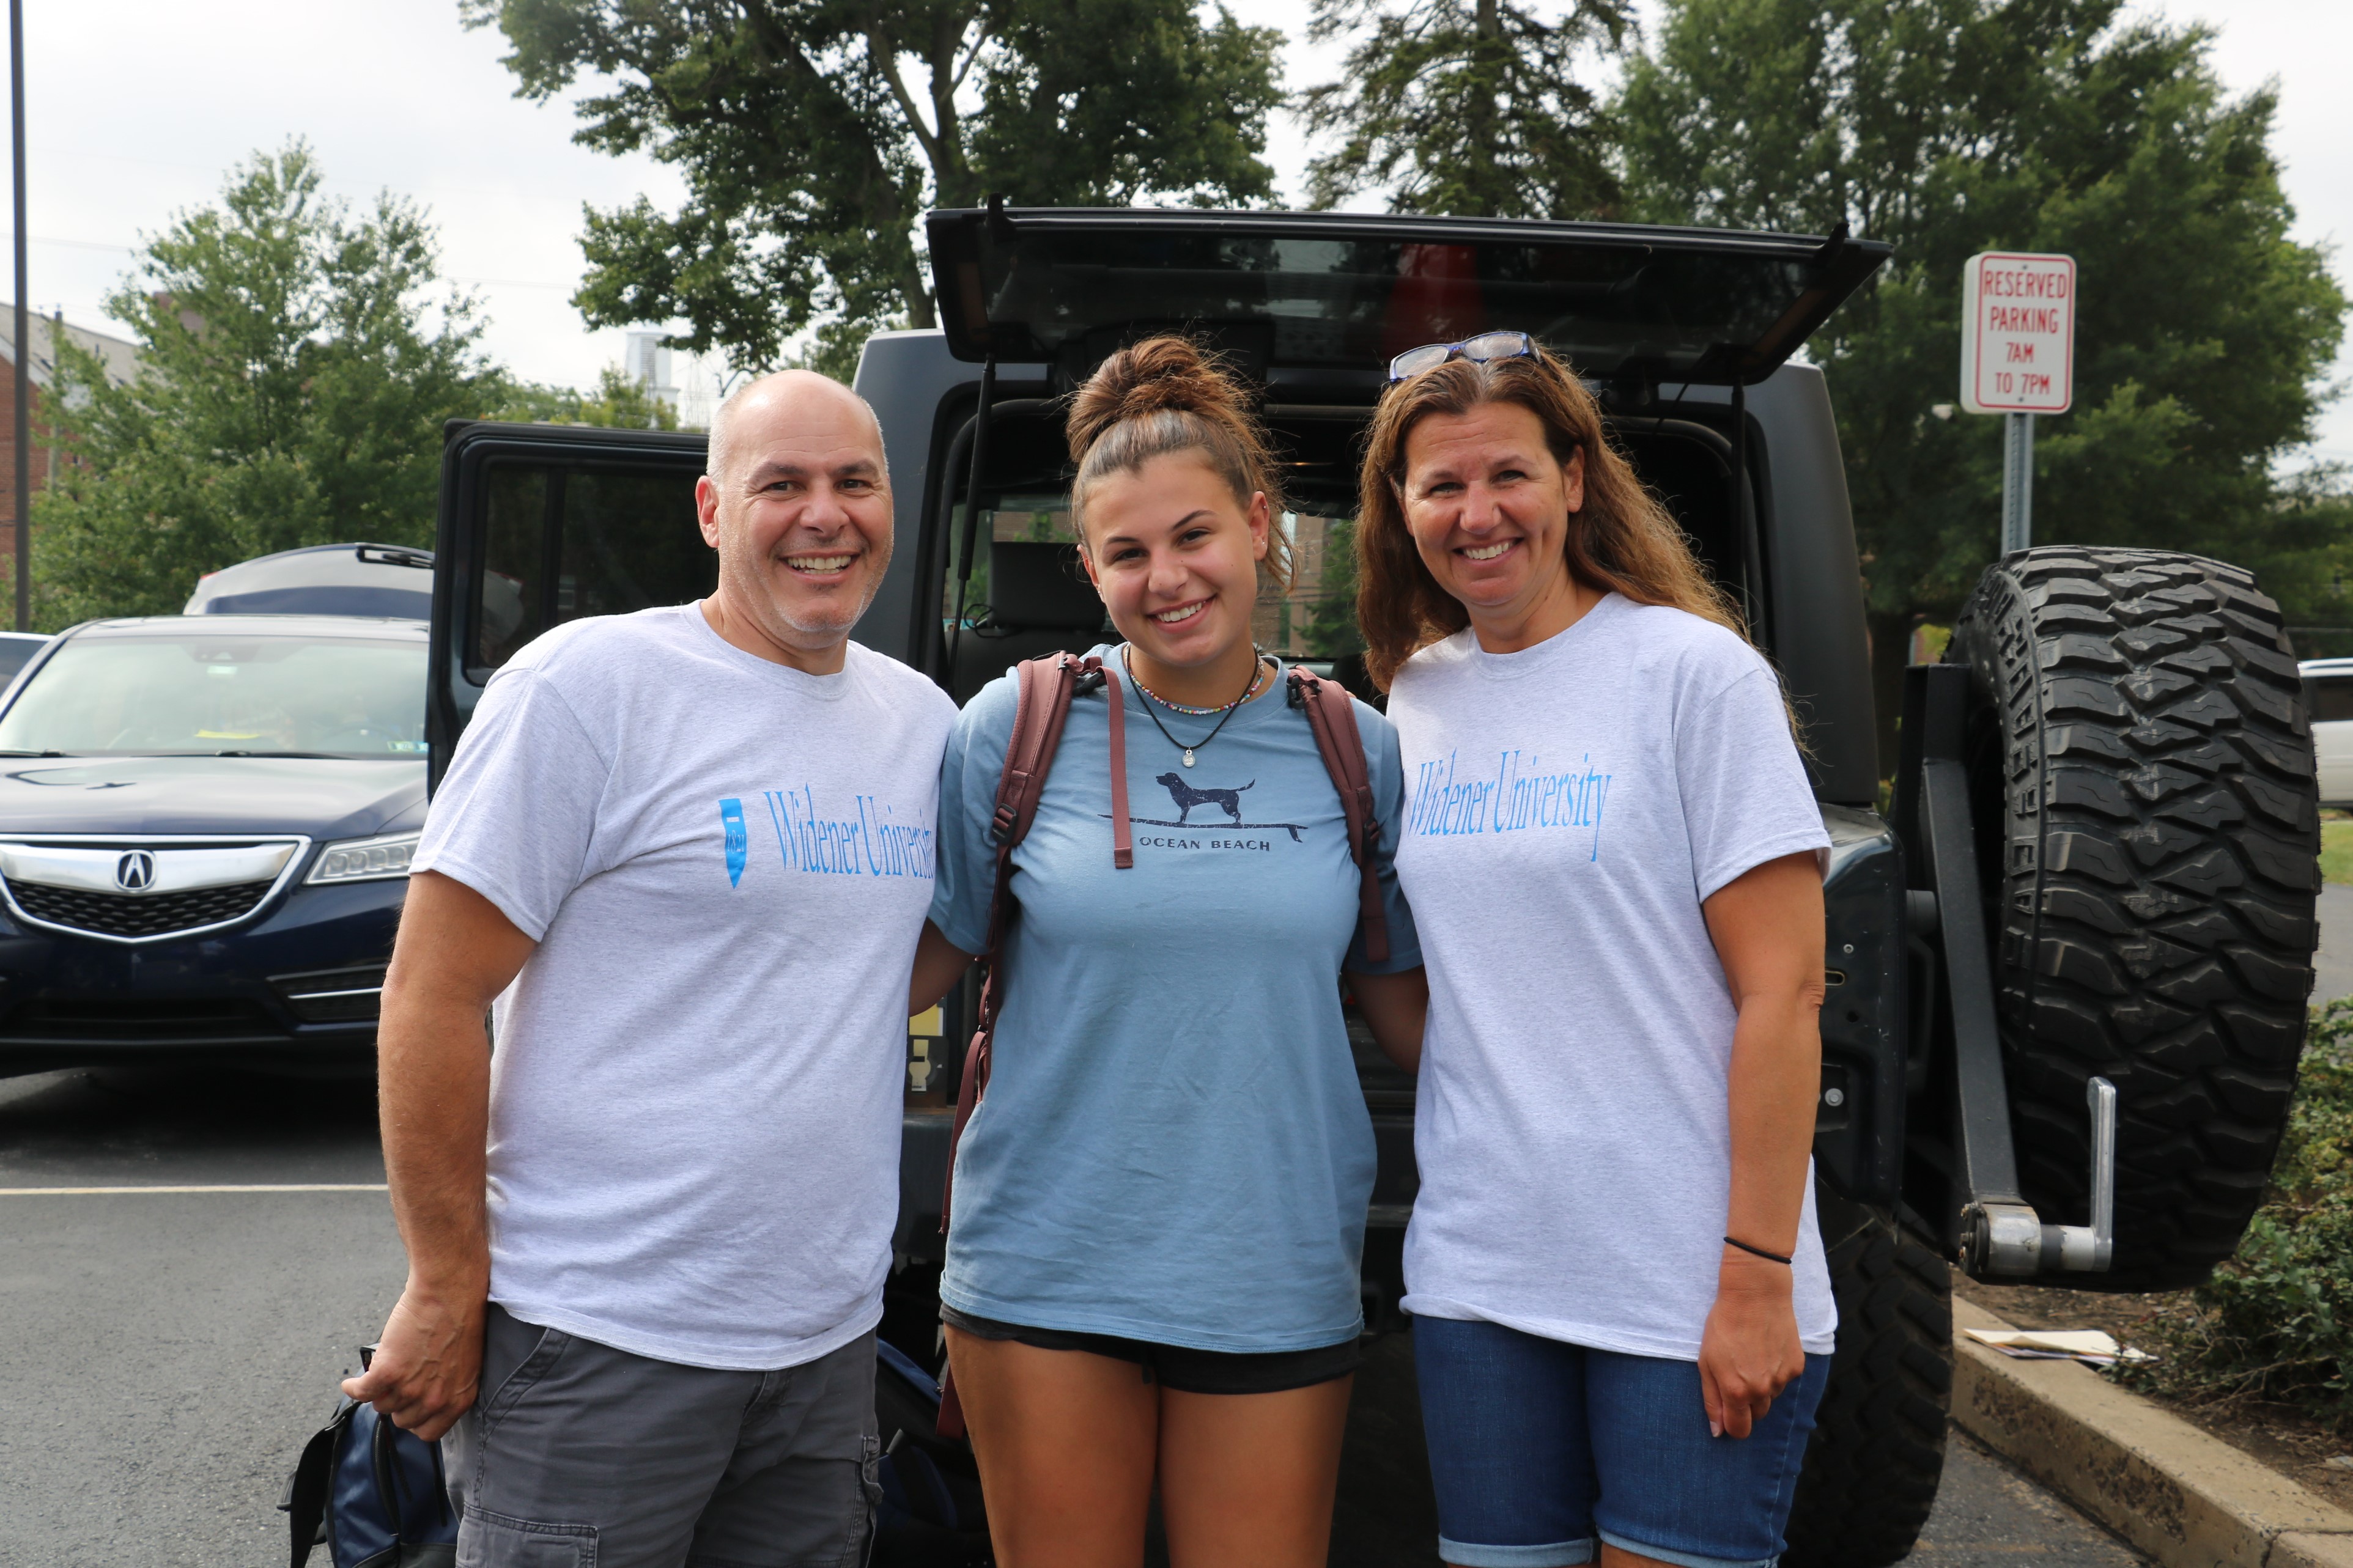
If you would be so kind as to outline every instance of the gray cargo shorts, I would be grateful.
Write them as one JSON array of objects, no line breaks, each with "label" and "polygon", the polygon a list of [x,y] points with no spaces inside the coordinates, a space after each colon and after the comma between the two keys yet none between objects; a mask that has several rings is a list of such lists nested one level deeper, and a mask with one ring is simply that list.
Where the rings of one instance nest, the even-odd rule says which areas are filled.
[{"label": "gray cargo shorts", "polygon": [[866,1558],[876,1499],[875,1344],[872,1331],[814,1362],[773,1372],[725,1372],[654,1361],[517,1320],[494,1304],[490,1309],[477,1405],[443,1440],[445,1465],[460,1524],[456,1557],[459,1568],[855,1568]]}]

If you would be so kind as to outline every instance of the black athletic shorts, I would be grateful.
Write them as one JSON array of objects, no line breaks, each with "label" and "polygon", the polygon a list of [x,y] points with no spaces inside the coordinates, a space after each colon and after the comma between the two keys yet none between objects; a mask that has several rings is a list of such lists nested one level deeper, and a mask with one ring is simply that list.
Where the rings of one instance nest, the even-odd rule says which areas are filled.
[{"label": "black athletic shorts", "polygon": [[1356,1372],[1363,1361],[1357,1339],[1303,1351],[1258,1353],[1213,1352],[1113,1336],[1026,1326],[972,1316],[943,1304],[940,1318],[947,1325],[983,1340],[1016,1342],[1048,1351],[1081,1352],[1138,1364],[1143,1379],[1179,1392],[1207,1394],[1251,1394],[1281,1392],[1319,1384]]}]

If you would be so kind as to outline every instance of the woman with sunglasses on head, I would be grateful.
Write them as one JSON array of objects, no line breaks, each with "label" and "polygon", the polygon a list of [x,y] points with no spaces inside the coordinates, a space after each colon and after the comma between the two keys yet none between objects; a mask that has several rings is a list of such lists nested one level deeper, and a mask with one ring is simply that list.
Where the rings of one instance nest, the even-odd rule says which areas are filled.
[{"label": "woman with sunglasses on head", "polygon": [[[1361,1315],[1358,1266],[1376,1153],[1340,1005],[1342,970],[1384,1047],[1408,1055],[1419,1042],[1423,990],[1412,925],[1388,868],[1401,790],[1393,731],[1370,708],[1355,705],[1377,820],[1377,895],[1367,895],[1332,773],[1282,664],[1253,647],[1250,618],[1262,576],[1285,577],[1281,491],[1243,392],[1186,339],[1158,338],[1113,355],[1076,395],[1069,418],[1072,514],[1086,570],[1124,642],[1098,649],[1103,685],[1072,701],[1031,826],[1012,853],[1013,914],[997,946],[993,1069],[956,1153],[942,1302],[952,1374],[971,1432],[1001,1568],[1113,1568],[1141,1563],[1155,1483],[1176,1568],[1318,1568],[1324,1564]],[[1018,705],[1015,678],[992,682],[965,709],[944,763],[936,894],[910,1003],[928,1006],[987,942],[996,855],[990,826]],[[1359,910],[1367,896],[1383,910],[1377,942]],[[1133,812],[1130,864],[1114,853]]]},{"label": "woman with sunglasses on head", "polygon": [[1822,823],[1805,774],[1780,684],[1669,515],[1607,441],[1594,398],[1565,365],[1514,331],[1399,355],[1368,437],[1357,535],[1361,625],[1403,749],[1409,802],[1397,870],[1419,916],[1430,992],[1416,1120],[1420,1183],[1404,1263],[1445,1562],[1458,1568],[1533,1568],[1588,1562],[1764,1568],[1776,1560],[1832,1347],[1835,1313],[1812,1205],[1810,1159],[1823,982]]}]

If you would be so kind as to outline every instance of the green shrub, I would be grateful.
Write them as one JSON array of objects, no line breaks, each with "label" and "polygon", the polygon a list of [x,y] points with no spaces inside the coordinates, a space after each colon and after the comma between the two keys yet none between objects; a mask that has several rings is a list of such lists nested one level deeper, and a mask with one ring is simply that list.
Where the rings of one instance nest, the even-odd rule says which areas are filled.
[{"label": "green shrub", "polygon": [[2164,1358],[2132,1380],[2168,1394],[2204,1400],[2258,1399],[2294,1405],[2343,1430],[2353,1430],[2353,998],[2316,1009],[2290,1120],[2265,1200],[2235,1254],[2179,1307],[2160,1311],[2147,1324]]}]

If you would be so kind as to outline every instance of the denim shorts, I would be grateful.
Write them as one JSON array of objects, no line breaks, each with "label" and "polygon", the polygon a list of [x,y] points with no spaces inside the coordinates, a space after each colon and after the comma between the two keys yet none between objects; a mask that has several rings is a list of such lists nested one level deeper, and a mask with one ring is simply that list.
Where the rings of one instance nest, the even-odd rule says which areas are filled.
[{"label": "denim shorts", "polygon": [[1770,1568],[1785,1547],[1782,1533],[1831,1358],[1814,1354],[1745,1439],[1710,1436],[1696,1363],[1612,1352],[1541,1338],[1493,1323],[1423,1316],[1413,1321],[1414,1353],[1439,1515],[1440,1558],[1461,1568],[1555,1568],[1593,1561],[1599,1542],[1685,1568]]}]

